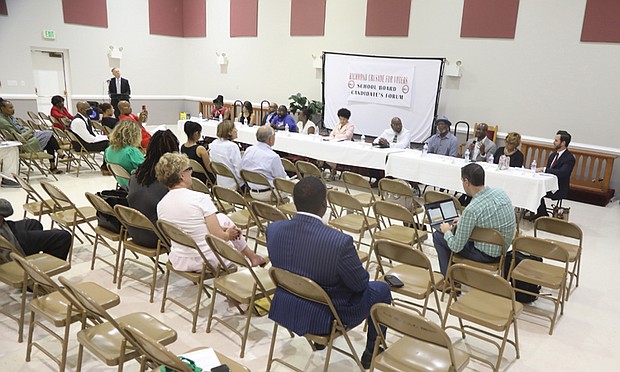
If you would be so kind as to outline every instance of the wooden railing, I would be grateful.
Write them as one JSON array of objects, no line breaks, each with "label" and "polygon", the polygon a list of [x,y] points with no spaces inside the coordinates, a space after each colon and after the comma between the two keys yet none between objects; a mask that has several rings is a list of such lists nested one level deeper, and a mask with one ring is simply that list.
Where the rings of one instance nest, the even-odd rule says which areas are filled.
[{"label": "wooden railing", "polygon": [[[593,202],[600,205],[606,205],[614,194],[614,190],[609,188],[611,181],[614,163],[616,156],[597,152],[570,148],[571,153],[575,156],[576,161],[575,166],[571,175],[569,199],[588,202]],[[524,155],[526,167],[535,159],[538,167],[544,167],[549,156],[554,150],[551,145],[545,145],[523,142],[521,145],[521,150]]]}]

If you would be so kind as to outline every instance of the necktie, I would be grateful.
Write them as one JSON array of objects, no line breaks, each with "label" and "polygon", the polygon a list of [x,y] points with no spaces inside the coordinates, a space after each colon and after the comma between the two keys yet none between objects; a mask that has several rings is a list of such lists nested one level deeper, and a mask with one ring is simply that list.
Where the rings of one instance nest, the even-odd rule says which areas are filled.
[{"label": "necktie", "polygon": [[121,82],[120,78],[117,78],[116,80],[116,84],[117,94],[121,94]]},{"label": "necktie", "polygon": [[397,143],[397,136],[399,135],[395,134],[393,138],[393,142],[392,140],[393,143]]},{"label": "necktie", "polygon": [[556,162],[558,158],[559,153],[556,153],[554,158],[549,168],[553,168],[553,167]]}]

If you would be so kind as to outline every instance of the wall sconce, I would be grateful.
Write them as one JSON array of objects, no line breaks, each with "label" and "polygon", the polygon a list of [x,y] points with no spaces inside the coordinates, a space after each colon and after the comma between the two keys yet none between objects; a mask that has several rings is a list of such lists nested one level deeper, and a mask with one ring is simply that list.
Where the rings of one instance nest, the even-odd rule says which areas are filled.
[{"label": "wall sconce", "polygon": [[119,59],[123,59],[122,58],[123,47],[114,47],[113,45],[109,45],[109,50],[107,54],[109,58]]},{"label": "wall sconce", "polygon": [[451,63],[452,62],[447,61],[447,65],[445,69],[445,72],[446,76],[459,78],[462,76],[461,73],[462,60],[458,59],[457,60]]},{"label": "wall sconce", "polygon": [[313,67],[316,69],[322,69],[322,54],[317,55],[313,54],[312,55],[313,63]]},{"label": "wall sconce", "polygon": [[227,55],[225,52],[219,53],[221,52],[216,52],[217,59],[217,63],[221,66],[227,65],[228,63]]}]

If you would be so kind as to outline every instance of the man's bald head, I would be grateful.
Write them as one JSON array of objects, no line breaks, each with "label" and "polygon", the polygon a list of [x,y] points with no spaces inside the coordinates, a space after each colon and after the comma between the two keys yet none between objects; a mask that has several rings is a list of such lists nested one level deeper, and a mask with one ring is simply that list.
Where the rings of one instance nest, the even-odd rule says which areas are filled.
[{"label": "man's bald head", "polygon": [[395,133],[400,133],[402,130],[402,122],[400,118],[398,117],[394,117],[391,121],[391,127]]},{"label": "man's bald head", "polygon": [[129,102],[125,100],[121,100],[118,104],[118,108],[121,114],[124,115],[128,115],[132,113],[132,109],[130,104]]},{"label": "man's bald head", "polygon": [[77,111],[81,114],[85,116],[87,115],[87,112],[89,108],[90,110],[91,105],[84,101],[81,101],[76,104]]}]

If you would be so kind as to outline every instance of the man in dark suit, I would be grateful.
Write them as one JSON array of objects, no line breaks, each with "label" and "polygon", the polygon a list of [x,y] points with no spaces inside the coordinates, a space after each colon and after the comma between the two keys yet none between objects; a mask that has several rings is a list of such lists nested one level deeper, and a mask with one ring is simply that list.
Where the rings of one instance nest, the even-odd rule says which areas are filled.
[{"label": "man in dark suit", "polygon": [[[360,262],[351,236],[324,225],[321,219],[327,208],[325,185],[317,177],[309,177],[301,180],[295,186],[293,194],[294,202],[298,212],[293,219],[274,222],[267,229],[267,246],[272,265],[311,279],[321,286],[330,297],[341,319],[347,328],[353,328],[368,319],[370,323],[368,327],[366,347],[362,356],[362,366],[369,368],[376,337],[376,330],[369,317],[370,308],[376,303],[391,303],[391,294],[388,285],[383,282],[369,282],[369,275]],[[327,306],[302,299],[278,287],[271,305],[269,318],[299,335],[309,334],[328,334],[331,328],[332,314]]]},{"label": "man in dark suit", "polygon": [[[548,192],[546,196],[554,200],[558,200],[566,198],[568,194],[570,185],[570,179],[575,163],[575,157],[567,148],[571,140],[571,136],[567,131],[559,130],[556,134],[554,141],[554,152],[550,154],[545,167],[536,168],[536,172],[543,172],[557,175],[559,189],[555,192]],[[533,219],[543,216],[548,216],[548,214],[544,198],[542,198],[541,203]]]},{"label": "man in dark suit", "polygon": [[108,93],[111,100],[111,104],[114,108],[115,115],[118,119],[120,112],[118,106],[118,102],[122,100],[130,101],[131,90],[129,82],[127,79],[121,77],[120,69],[115,67],[111,71],[114,77],[109,80],[109,86]]}]

